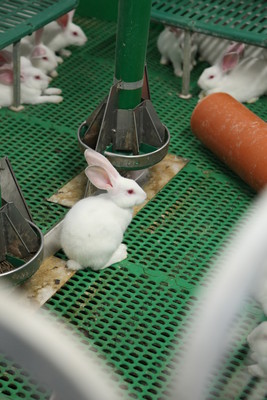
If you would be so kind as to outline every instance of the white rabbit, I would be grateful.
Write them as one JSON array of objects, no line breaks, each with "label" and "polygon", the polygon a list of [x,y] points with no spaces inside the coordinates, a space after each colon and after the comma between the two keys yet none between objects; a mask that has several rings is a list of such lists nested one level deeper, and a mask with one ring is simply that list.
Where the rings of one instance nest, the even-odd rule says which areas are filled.
[{"label": "white rabbit", "polygon": [[68,213],[63,221],[61,233],[61,244],[63,249],[69,260],[66,265],[71,269],[77,270],[88,267],[94,270],[102,269],[122,260],[127,257],[127,250],[126,245],[122,244],[123,235],[132,218],[133,207],[143,202],[146,198],[146,194],[134,180],[122,177],[104,156],[97,152],[91,149],[87,149],[84,154],[89,166],[85,171],[88,178],[97,188],[108,191],[106,193],[90,197],[83,199],[76,203]]},{"label": "white rabbit", "polygon": [[[64,62],[61,58],[56,56],[55,52],[43,43],[42,44],[43,27],[35,32],[34,37],[34,41],[35,43],[33,47],[31,47],[29,56],[33,66],[42,70],[46,74],[50,75],[55,78],[58,74],[56,70],[58,63]],[[27,56],[27,54],[23,54],[23,48],[21,54]]]},{"label": "white rabbit", "polygon": [[250,349],[250,358],[256,363],[249,366],[248,370],[251,375],[259,377],[267,377],[267,320],[261,323],[248,335],[247,339]]},{"label": "white rabbit", "polygon": [[[51,76],[56,77],[57,75],[56,69],[59,63],[64,61],[59,57],[57,57],[55,53],[48,47],[41,42],[41,39],[43,30],[42,28],[37,31],[33,34],[34,39],[34,43],[32,43],[30,38],[23,38],[20,43],[20,53],[22,57],[28,58],[31,63],[34,67],[38,68],[46,74],[50,74]],[[6,47],[5,50],[11,53],[12,57],[12,45]]]},{"label": "white rabbit", "polygon": [[[62,101],[63,97],[58,95],[61,94],[61,90],[57,88],[48,88],[48,85],[51,79],[40,70],[32,66],[24,66],[21,71],[20,87],[21,91],[21,104],[38,104],[47,102],[54,103],[58,103]],[[11,65],[0,68],[0,107],[5,106],[11,106],[13,103],[13,70]]]},{"label": "white rabbit", "polygon": [[170,62],[169,53],[169,48],[172,44],[174,42],[180,42],[180,38],[182,34],[182,30],[177,30],[176,34],[172,31],[171,27],[167,26],[166,26],[163,31],[159,34],[157,41],[157,46],[159,51],[161,55],[160,63],[164,65],[168,64]]},{"label": "white rabbit", "polygon": [[[13,65],[13,63],[12,52],[9,51],[5,49],[0,51],[0,69],[8,69],[12,67]],[[23,56],[21,56],[20,59],[21,69],[29,68],[33,66],[32,65],[31,61],[27,58]]]},{"label": "white rabbit", "polygon": [[43,41],[49,48],[55,52],[59,52],[63,56],[71,56],[71,51],[64,49],[71,45],[77,46],[81,46],[85,44],[87,40],[87,38],[83,31],[78,25],[73,23],[72,21],[75,10],[73,10],[68,13],[54,21],[48,24],[44,28]]},{"label": "white rabbit", "polygon": [[[175,75],[181,77],[183,73],[182,69],[184,53],[183,45],[184,37],[184,33],[181,29],[169,27],[165,27],[165,28],[160,34],[157,41],[157,46],[159,51],[161,55],[160,63],[165,65],[171,62],[173,66]],[[197,47],[193,40],[192,42],[191,47],[191,62],[190,69],[192,69],[195,64],[195,58],[197,51]]]},{"label": "white rabbit", "polygon": [[198,52],[200,60],[205,61],[206,61],[212,65],[222,58],[222,56],[225,52],[229,46],[231,42],[229,40],[223,39],[217,37],[201,34],[197,34],[196,37],[196,42],[198,46]]},{"label": "white rabbit", "polygon": [[[195,43],[197,44],[199,57],[201,61],[206,61],[210,64],[213,65],[220,62],[223,56],[229,47],[233,42],[228,40],[208,35],[200,34],[195,34]],[[267,58],[267,53],[266,49],[256,46],[249,45],[241,43],[241,46],[244,46],[243,57]]]},{"label": "white rabbit", "polygon": [[253,296],[257,302],[258,302],[264,313],[267,317],[267,262],[264,269],[263,268],[263,273],[261,277],[261,279],[259,279],[259,284],[258,284],[253,292]]},{"label": "white rabbit", "polygon": [[239,62],[240,55],[244,49],[244,44],[235,44],[230,46],[230,47],[224,55],[221,61],[217,64],[205,69],[199,78],[198,83],[199,86],[202,90],[200,97],[217,92],[224,92],[229,94],[237,100],[241,102],[254,102],[261,96],[267,93],[267,59],[249,58],[244,58]]}]

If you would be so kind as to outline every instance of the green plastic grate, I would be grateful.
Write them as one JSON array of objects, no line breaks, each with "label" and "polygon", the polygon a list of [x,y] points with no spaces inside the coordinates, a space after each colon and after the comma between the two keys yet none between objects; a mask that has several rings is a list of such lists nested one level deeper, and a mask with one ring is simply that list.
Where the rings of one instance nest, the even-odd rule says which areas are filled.
[{"label": "green plastic grate", "polygon": [[17,41],[23,37],[32,33],[41,27],[47,24],[60,16],[77,7],[79,1],[75,0],[44,0],[40,1],[32,0],[0,0],[0,49],[5,47],[12,43]]},{"label": "green plastic grate", "polygon": [[[198,298],[193,286],[180,284],[178,279],[165,279],[163,275],[144,271],[143,265],[126,261],[118,272],[115,266],[98,274],[89,274],[85,271],[79,271],[64,288],[57,293],[49,302],[48,307],[56,315],[60,315],[75,328],[81,343],[92,346],[101,354],[104,361],[113,368],[119,380],[119,385],[127,391],[127,398],[151,400],[170,398],[169,383],[169,378],[174,368],[174,358],[183,356],[188,322],[190,321],[191,313],[197,303]],[[248,381],[244,373],[245,367],[243,363],[247,355],[248,350],[245,344],[247,332],[251,331],[257,322],[262,318],[262,314],[254,304],[248,304],[240,322],[240,327],[237,333],[239,339],[234,353],[211,390],[210,399],[230,399],[234,393],[242,399],[242,394],[249,385],[255,385],[252,395],[257,395],[262,392],[264,386],[252,378]]]},{"label": "green plastic grate", "polygon": [[153,19],[157,21],[206,34],[210,34],[232,40],[241,41],[252,44],[267,47],[267,8],[265,0],[244,1],[242,0],[214,0],[210,1],[200,0],[182,0],[178,1],[174,0],[152,0],[152,10],[151,15]]},{"label": "green plastic grate", "polygon": [[[62,318],[73,327],[74,331],[85,346],[92,345],[115,370],[120,385],[135,399],[155,400],[168,398],[168,377],[171,370],[174,353],[182,354],[185,331],[185,327],[198,298],[197,289],[204,286],[211,260],[227,239],[234,226],[250,204],[255,195],[247,185],[225,166],[192,135],[189,122],[191,114],[197,102],[198,87],[196,83],[198,77],[207,64],[199,63],[192,72],[191,90],[193,97],[186,102],[177,96],[181,89],[181,79],[174,76],[172,67],[160,65],[156,42],[157,37],[162,28],[160,24],[152,24],[147,55],[148,69],[152,102],[163,123],[167,125],[171,133],[170,152],[190,159],[186,167],[169,182],[134,218],[125,236],[125,241],[128,245],[129,257],[124,262],[97,273],[89,270],[78,271],[46,305],[45,309],[57,318]],[[107,94],[113,81],[116,25],[112,22],[104,22],[76,17],[76,22],[82,26],[89,39],[84,47],[72,49],[74,54],[59,67],[59,77],[53,80],[53,86],[63,89],[64,100],[61,104],[28,106],[18,114],[6,109],[0,109],[1,126],[0,155],[8,155],[36,223],[46,232],[65,215],[66,209],[59,205],[50,203],[45,200],[86,166],[78,147],[76,136],[78,126],[91,113]],[[263,317],[262,313],[254,303],[250,301],[242,317],[237,348],[211,389],[210,399],[222,399],[251,400],[267,398],[267,393],[261,381],[247,377],[245,364],[247,356],[246,336]],[[48,393],[38,386],[13,362],[2,357],[0,361],[0,391],[11,398],[48,400]],[[267,96],[248,107],[262,118],[266,118]]]}]

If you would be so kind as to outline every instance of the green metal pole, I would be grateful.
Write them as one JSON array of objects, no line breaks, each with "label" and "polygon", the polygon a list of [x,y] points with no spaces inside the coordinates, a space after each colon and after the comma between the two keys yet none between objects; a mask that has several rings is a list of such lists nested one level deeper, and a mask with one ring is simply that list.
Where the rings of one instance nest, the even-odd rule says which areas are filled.
[{"label": "green metal pole", "polygon": [[118,9],[117,36],[115,62],[115,81],[121,81],[119,93],[119,98],[118,109],[133,109],[141,102],[142,82],[143,78],[149,29],[151,6],[151,0],[119,0]]}]

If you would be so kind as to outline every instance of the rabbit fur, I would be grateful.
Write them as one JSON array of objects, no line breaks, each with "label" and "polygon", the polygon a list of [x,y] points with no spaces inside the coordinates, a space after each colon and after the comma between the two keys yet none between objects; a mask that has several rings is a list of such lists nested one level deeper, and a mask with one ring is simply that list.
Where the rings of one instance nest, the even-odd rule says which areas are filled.
[{"label": "rabbit fur", "polygon": [[[199,59],[207,62],[212,65],[220,62],[224,54],[227,50],[234,42],[229,40],[216,37],[208,35],[200,34],[195,34],[195,42],[197,46],[198,50]],[[263,58],[267,58],[267,50],[263,48],[256,46],[242,44],[240,45],[244,45],[244,52],[243,57]]]},{"label": "rabbit fur", "polygon": [[72,52],[64,48],[72,45],[77,46],[81,46],[85,44],[87,40],[86,36],[82,29],[76,24],[72,22],[75,10],[73,10],[56,20],[48,24],[44,27],[43,38],[43,43],[55,52],[59,52],[60,55],[65,56],[70,56]]},{"label": "rabbit fur", "polygon": [[198,84],[202,91],[200,97],[217,92],[224,92],[229,94],[237,100],[241,102],[254,102],[261,96],[267,93],[267,60],[249,57],[246,57],[239,61],[245,46],[241,44],[233,44],[228,49],[219,63],[205,69],[198,80]]},{"label": "rabbit fur", "polygon": [[[58,103],[62,101],[63,97],[58,95],[61,94],[61,90],[57,88],[47,88],[51,79],[40,70],[34,67],[24,63],[24,66],[21,71],[21,104],[37,104],[49,102],[52,103]],[[11,106],[13,103],[13,82],[14,78],[12,65],[4,64],[0,70],[0,107],[5,106]]]},{"label": "rabbit fur", "polygon": [[[56,56],[55,52],[41,42],[41,37],[43,29],[40,29],[34,33],[34,44],[27,38],[23,38],[20,43],[20,53],[22,57],[28,58],[31,63],[34,67],[38,68],[44,73],[53,77],[55,77],[58,75],[56,69],[58,67],[58,63],[63,60]],[[12,54],[12,45],[11,45],[4,49],[8,51]]]},{"label": "rabbit fur", "polygon": [[[172,63],[174,70],[174,74],[180,78],[183,74],[182,68],[183,62],[183,48],[184,32],[180,29],[170,27],[166,26],[164,30],[160,34],[157,41],[157,46],[160,53],[161,54],[160,63],[164,65],[168,64],[170,62]],[[195,64],[195,58],[197,50],[196,44],[192,40],[191,49],[191,62],[190,69],[192,69]]]},{"label": "rabbit fur", "polygon": [[136,182],[130,179],[122,177],[104,156],[88,147],[84,154],[89,166],[86,168],[85,172],[90,181],[98,188],[106,191],[106,193],[82,199],[75,204],[67,214],[63,221],[61,233],[61,245],[69,260],[66,265],[71,269],[75,270],[88,267],[94,270],[102,269],[122,260],[127,257],[127,247],[122,242],[124,233],[132,218],[133,207],[143,202],[146,198],[146,194]]},{"label": "rabbit fur", "polygon": [[260,279],[259,278],[259,282],[256,286],[255,289],[252,294],[254,298],[258,303],[266,316],[267,316],[267,262],[264,266],[263,273]]},{"label": "rabbit fur", "polygon": [[267,321],[264,321],[257,326],[248,336],[247,339],[250,349],[250,357],[252,361],[253,359],[254,364],[250,365],[248,368],[249,373],[254,376],[262,378],[267,378]]}]

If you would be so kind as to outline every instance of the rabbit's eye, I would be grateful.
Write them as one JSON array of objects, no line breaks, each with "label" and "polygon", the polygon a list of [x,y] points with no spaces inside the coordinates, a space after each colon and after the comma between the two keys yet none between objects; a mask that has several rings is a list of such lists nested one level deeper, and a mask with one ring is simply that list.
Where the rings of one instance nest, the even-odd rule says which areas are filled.
[{"label": "rabbit's eye", "polygon": [[134,194],[134,190],[132,189],[130,189],[126,192],[129,194]]},{"label": "rabbit's eye", "polygon": [[211,75],[207,78],[212,79],[214,78],[214,75]]},{"label": "rabbit's eye", "polygon": [[46,61],[48,61],[48,57],[44,56],[41,58]]},{"label": "rabbit's eye", "polygon": [[78,36],[78,32],[76,31],[74,31],[72,32],[73,36]]},{"label": "rabbit's eye", "polygon": [[37,80],[40,80],[41,79],[40,75],[36,75],[34,78]]}]

